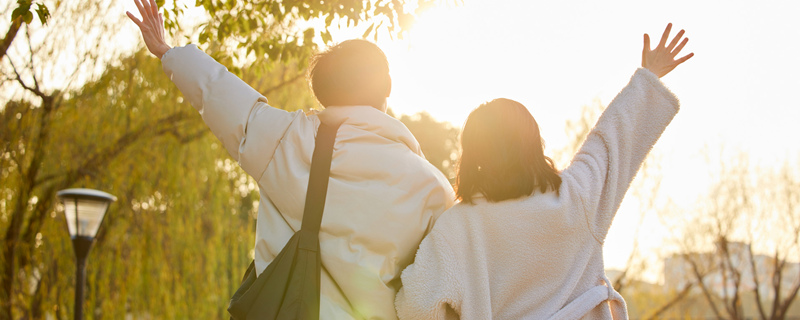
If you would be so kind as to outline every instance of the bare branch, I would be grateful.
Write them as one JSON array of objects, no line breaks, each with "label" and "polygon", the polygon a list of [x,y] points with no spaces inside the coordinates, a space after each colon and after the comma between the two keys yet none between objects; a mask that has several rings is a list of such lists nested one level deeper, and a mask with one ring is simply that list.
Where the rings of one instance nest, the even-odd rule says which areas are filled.
[{"label": "bare branch", "polygon": [[33,79],[33,83],[34,87],[36,90],[41,92],[38,79],[36,77],[36,69],[34,64],[33,55],[34,57],[33,44],[32,46],[30,35],[29,28],[26,28],[26,32],[25,33],[27,41],[30,54],[29,55],[29,64],[31,72],[31,75]]},{"label": "bare branch", "polygon": [[791,306],[793,301],[795,300],[797,296],[800,291],[800,268],[798,268],[798,272],[796,280],[792,288],[789,293],[782,302],[780,306],[780,315],[786,315],[790,306]]},{"label": "bare branch", "polygon": [[648,316],[643,319],[657,319],[665,312],[671,308],[676,304],[685,298],[691,291],[695,283],[691,282],[687,283],[681,291],[670,300],[652,313]]},{"label": "bare branch", "polygon": [[752,271],[752,273],[754,284],[754,291],[757,309],[762,320],[766,320],[766,314],[764,310],[762,299],[759,289],[760,287],[760,282],[758,278],[758,271],[753,257],[752,250],[751,246],[748,245],[748,257]]},{"label": "bare branch", "polygon": [[47,95],[42,92],[37,88],[39,87],[31,87],[25,83],[18,71],[16,67],[11,59],[7,60],[9,61],[16,76],[16,81],[26,90],[41,98],[45,98]]},{"label": "bare branch", "polygon": [[709,291],[703,280],[705,275],[701,273],[698,267],[696,262],[689,258],[687,254],[682,255],[686,261],[690,263],[693,272],[697,280],[697,285],[699,285],[709,305],[714,313],[718,319],[723,319],[723,318],[715,304],[710,292]]},{"label": "bare branch", "polygon": [[305,72],[300,72],[294,76],[293,77],[282,82],[277,85],[274,86],[267,89],[261,94],[266,95],[267,95],[282,88],[299,80],[305,76]]}]

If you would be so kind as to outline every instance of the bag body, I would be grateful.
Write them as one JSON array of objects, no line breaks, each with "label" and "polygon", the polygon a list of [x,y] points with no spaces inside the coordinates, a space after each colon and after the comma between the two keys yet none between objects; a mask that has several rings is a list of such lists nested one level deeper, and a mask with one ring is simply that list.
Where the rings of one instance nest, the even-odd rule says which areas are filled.
[{"label": "bag body", "polygon": [[276,257],[260,275],[256,275],[254,261],[248,268],[241,285],[231,299],[228,310],[233,320],[290,319],[319,319],[321,257],[318,237],[327,191],[334,140],[340,124],[329,125],[321,123],[317,135],[314,149],[301,229],[294,234]]}]

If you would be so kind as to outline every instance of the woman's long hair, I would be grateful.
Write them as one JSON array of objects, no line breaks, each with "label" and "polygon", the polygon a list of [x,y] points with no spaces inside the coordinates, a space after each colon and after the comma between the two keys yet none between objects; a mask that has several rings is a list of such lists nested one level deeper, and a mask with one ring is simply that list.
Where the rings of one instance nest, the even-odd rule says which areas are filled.
[{"label": "woman's long hair", "polygon": [[456,183],[456,194],[461,201],[473,204],[473,197],[480,193],[489,201],[494,202],[531,195],[536,189],[543,193],[550,189],[558,192],[561,183],[561,179],[552,159],[544,155],[544,142],[540,135],[538,124],[528,110],[520,103],[507,99],[495,99],[480,106],[471,113],[465,123],[461,136],[462,153],[457,166]]}]

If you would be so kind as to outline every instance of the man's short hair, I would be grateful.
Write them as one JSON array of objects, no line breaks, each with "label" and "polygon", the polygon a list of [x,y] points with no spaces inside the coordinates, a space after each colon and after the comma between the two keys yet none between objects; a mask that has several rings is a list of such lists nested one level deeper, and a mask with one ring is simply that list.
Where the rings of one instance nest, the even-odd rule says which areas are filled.
[{"label": "man's short hair", "polygon": [[314,95],[323,107],[355,105],[367,105],[379,108],[383,105],[391,90],[388,61],[382,50],[375,44],[365,40],[355,39],[342,42],[313,57],[309,69],[309,78]]}]

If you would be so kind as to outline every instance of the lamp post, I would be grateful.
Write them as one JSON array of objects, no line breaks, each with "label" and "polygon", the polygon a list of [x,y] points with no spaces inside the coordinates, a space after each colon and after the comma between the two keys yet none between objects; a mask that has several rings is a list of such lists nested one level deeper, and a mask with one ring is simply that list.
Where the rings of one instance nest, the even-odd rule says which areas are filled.
[{"label": "lamp post", "polygon": [[74,320],[83,320],[83,307],[85,280],[86,273],[85,269],[87,257],[110,203],[116,201],[116,196],[97,190],[77,188],[58,191],[57,196],[63,204],[69,231],[72,241],[77,260]]}]

